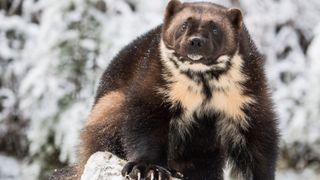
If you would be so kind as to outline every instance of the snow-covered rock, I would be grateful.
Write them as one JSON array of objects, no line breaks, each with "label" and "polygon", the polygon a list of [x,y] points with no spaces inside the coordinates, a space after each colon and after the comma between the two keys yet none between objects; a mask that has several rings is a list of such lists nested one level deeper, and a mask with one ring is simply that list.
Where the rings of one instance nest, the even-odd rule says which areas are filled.
[{"label": "snow-covered rock", "polygon": [[82,177],[81,175],[81,180],[123,180],[121,173],[122,168],[125,164],[127,162],[123,160],[108,152],[97,152],[90,157],[85,166],[85,168]]},{"label": "snow-covered rock", "polygon": [[[85,166],[84,172],[83,173],[81,177],[81,180],[124,180],[124,179],[121,174],[121,171],[126,162],[126,161],[123,160],[112,154],[108,152],[96,152],[95,154],[91,155]],[[171,179],[174,180],[178,180],[180,179],[174,178]]]}]

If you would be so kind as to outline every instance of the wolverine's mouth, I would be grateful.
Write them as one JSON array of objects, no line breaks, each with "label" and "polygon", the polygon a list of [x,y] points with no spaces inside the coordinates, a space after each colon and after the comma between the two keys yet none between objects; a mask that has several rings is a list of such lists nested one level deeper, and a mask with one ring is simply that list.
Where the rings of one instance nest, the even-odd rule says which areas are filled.
[{"label": "wolverine's mouth", "polygon": [[203,56],[202,55],[192,54],[188,54],[187,57],[192,60],[195,61],[197,61],[203,58]]},{"label": "wolverine's mouth", "polygon": [[173,48],[162,43],[161,45],[163,53],[164,53],[164,59],[170,59],[172,63],[173,62],[176,67],[185,70],[194,70],[198,72],[200,71],[215,70],[223,70],[227,68],[230,64],[231,56],[227,55],[213,56],[208,56],[192,53],[180,53],[176,51],[177,50]]},{"label": "wolverine's mouth", "polygon": [[179,60],[183,62],[188,62],[192,64],[198,64],[198,63],[206,65],[213,65],[218,64],[217,60],[215,58],[205,57],[201,55],[195,54],[189,54],[185,56],[180,55],[176,53],[175,52],[176,58],[177,56]]}]

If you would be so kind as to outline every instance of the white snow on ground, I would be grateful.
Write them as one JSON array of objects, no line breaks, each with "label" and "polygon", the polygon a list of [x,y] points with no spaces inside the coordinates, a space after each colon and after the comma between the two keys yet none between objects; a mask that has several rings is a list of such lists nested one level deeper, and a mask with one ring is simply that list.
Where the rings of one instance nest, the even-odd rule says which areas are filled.
[{"label": "white snow on ground", "polygon": [[[60,150],[59,161],[72,163],[76,161],[75,150],[78,143],[78,135],[83,123],[88,116],[98,78],[115,54],[126,44],[144,32],[161,23],[164,9],[167,1],[135,0],[105,0],[107,12],[99,11],[94,4],[99,0],[24,0],[22,17],[16,16],[7,16],[0,10],[0,87],[0,102],[4,108],[0,113],[0,123],[14,108],[24,119],[30,119],[30,125],[27,136],[30,142],[30,154],[34,159],[34,163],[41,166],[42,160],[56,148]],[[245,22],[260,51],[266,56],[267,71],[276,104],[276,109],[279,115],[282,138],[281,147],[288,147],[288,150],[298,154],[304,152],[304,147],[309,146],[312,156],[320,156],[320,63],[320,0],[242,0],[238,1],[230,0],[212,0],[230,7],[233,2],[243,10]],[[310,179],[314,174],[312,168],[299,173],[291,171],[283,171],[278,175],[278,179],[295,179],[292,177]],[[17,174],[16,171],[6,171],[7,166],[17,170],[26,166],[18,166],[17,161],[1,156],[0,162],[11,162],[9,165],[0,163],[0,172],[5,172]],[[31,23],[31,16],[39,12],[39,24]],[[308,49],[304,49],[301,45],[301,41],[311,42]],[[126,2],[134,3],[136,11],[132,10]],[[7,38],[9,33],[14,32],[15,37]],[[299,149],[289,148],[299,143]],[[54,138],[54,142],[49,141]]]}]

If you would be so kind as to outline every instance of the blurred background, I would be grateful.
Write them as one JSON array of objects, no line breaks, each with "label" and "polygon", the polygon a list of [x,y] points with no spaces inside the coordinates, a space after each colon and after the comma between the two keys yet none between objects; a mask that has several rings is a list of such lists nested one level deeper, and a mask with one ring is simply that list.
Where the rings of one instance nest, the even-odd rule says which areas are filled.
[{"label": "blurred background", "polygon": [[[52,169],[74,163],[77,157],[75,152],[79,139],[79,132],[90,111],[98,79],[112,58],[121,48],[139,35],[161,23],[167,0],[4,0],[0,0],[0,180],[29,179],[45,179]],[[320,0],[212,0],[222,5],[240,7],[243,11],[245,22],[258,48],[266,58],[266,70],[280,119],[281,137],[281,150],[278,168],[277,179],[320,179]]]}]

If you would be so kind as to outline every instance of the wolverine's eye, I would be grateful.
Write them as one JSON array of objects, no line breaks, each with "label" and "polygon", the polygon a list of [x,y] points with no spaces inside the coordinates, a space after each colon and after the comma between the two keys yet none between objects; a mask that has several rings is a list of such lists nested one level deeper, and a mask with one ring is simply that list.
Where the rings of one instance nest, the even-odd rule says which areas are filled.
[{"label": "wolverine's eye", "polygon": [[189,25],[189,23],[188,22],[184,22],[181,27],[181,31],[183,31],[187,30],[187,29]]},{"label": "wolverine's eye", "polygon": [[218,35],[219,33],[219,28],[215,25],[213,25],[212,30],[212,31],[214,35]]},{"label": "wolverine's eye", "polygon": [[217,24],[212,21],[211,22],[211,26],[212,32],[214,36],[219,35],[220,31],[220,30]]}]

